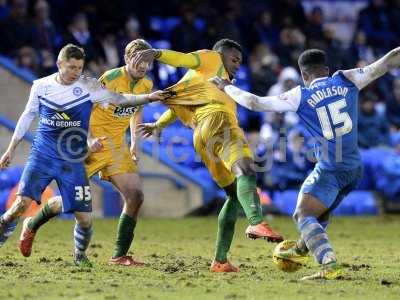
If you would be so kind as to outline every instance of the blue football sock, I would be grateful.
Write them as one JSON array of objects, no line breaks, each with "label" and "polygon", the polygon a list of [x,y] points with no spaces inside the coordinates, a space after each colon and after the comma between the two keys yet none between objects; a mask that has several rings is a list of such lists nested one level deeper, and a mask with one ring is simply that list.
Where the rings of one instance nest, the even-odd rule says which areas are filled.
[{"label": "blue football sock", "polygon": [[81,254],[85,252],[89,245],[91,239],[92,233],[92,229],[91,227],[87,228],[83,228],[78,224],[76,224],[74,230],[75,251],[76,254]]},{"label": "blue football sock", "polygon": [[315,217],[306,217],[298,221],[298,229],[300,230],[301,236],[307,247],[313,254],[317,261],[321,264],[326,264],[336,262],[336,257],[334,252],[329,242],[328,237],[324,228],[327,226],[327,222],[323,222],[324,226],[319,223]]}]

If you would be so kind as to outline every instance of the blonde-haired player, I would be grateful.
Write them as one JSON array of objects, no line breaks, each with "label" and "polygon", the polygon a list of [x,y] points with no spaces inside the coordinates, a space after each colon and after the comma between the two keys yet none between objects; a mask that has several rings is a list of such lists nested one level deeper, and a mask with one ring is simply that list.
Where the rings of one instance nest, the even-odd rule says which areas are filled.
[{"label": "blonde-haired player", "polygon": [[[107,106],[97,105],[93,108],[90,120],[88,143],[88,147],[91,153],[85,161],[86,170],[89,178],[98,173],[100,178],[111,182],[121,194],[124,201],[123,209],[119,221],[117,237],[113,254],[109,264],[132,266],[144,265],[127,254],[133,239],[138,213],[143,201],[143,195],[140,178],[137,174],[135,128],[141,117],[141,112],[135,107],[122,107],[111,104]],[[153,81],[145,76],[151,63],[145,61],[134,67],[132,57],[138,51],[152,48],[144,39],[137,39],[132,41],[126,46],[124,58],[126,64],[122,67],[107,71],[98,79],[108,90],[120,93],[145,94],[151,92],[153,85]],[[30,256],[33,242],[36,233],[40,226],[56,215],[61,211],[61,200],[59,196],[50,200],[36,216],[25,220],[20,242],[20,250],[24,256]],[[131,137],[130,150],[125,139],[126,130],[130,127]]]}]

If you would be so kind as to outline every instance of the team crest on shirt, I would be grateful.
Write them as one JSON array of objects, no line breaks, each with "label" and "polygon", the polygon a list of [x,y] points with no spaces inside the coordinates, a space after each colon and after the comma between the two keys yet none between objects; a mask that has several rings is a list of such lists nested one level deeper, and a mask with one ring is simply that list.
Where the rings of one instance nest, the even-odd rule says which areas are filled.
[{"label": "team crest on shirt", "polygon": [[81,95],[83,91],[82,88],[79,87],[75,87],[73,90],[73,94],[76,96],[80,96]]}]

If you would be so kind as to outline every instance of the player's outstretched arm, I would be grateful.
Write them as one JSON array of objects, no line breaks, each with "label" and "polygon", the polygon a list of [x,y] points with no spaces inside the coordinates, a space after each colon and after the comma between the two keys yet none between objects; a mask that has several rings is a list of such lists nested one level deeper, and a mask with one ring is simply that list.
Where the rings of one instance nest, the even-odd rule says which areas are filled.
[{"label": "player's outstretched arm", "polygon": [[392,69],[400,67],[400,47],[394,49],[389,52],[384,56],[378,60],[367,66],[363,68],[359,68],[347,70],[343,71],[343,75],[351,81],[356,85],[358,89],[362,89],[370,83],[383,75]]},{"label": "player's outstretched arm", "polygon": [[176,51],[164,49],[147,49],[137,53],[134,58],[134,65],[137,66],[144,61],[148,61],[152,62],[155,59],[163,63],[176,67],[195,68],[199,66],[199,58],[195,54],[191,53],[184,53]]},{"label": "player's outstretched arm", "polygon": [[278,96],[269,96],[261,97],[245,91],[231,84],[231,82],[227,80],[223,79],[219,77],[215,77],[208,80],[217,86],[220,89],[229,95],[234,101],[250,110],[257,111],[273,111],[278,112],[297,111],[300,102],[301,94],[300,88],[299,86],[285,93]]},{"label": "player's outstretched arm", "polygon": [[139,106],[147,104],[151,102],[160,101],[164,100],[171,96],[169,92],[162,91],[160,90],[149,94],[143,94],[139,95],[127,94],[120,95],[111,99],[110,103],[117,104],[115,105],[121,106],[132,107]]}]

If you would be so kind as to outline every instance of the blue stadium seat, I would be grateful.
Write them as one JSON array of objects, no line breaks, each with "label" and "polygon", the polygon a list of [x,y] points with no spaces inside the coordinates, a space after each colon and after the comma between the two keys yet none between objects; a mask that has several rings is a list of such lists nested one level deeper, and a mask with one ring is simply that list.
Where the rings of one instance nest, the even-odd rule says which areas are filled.
[{"label": "blue stadium seat", "polygon": [[23,168],[24,167],[11,167],[13,168],[6,169],[0,172],[0,190],[13,188],[19,181],[22,174]]},{"label": "blue stadium seat", "polygon": [[149,104],[144,106],[143,111],[143,117],[142,122],[146,123],[155,121],[160,117],[163,112],[167,110],[166,106],[162,104],[158,103],[151,103]]},{"label": "blue stadium seat", "polygon": [[334,215],[375,215],[378,211],[373,194],[369,191],[356,190],[352,192],[347,196],[345,198],[333,212]]},{"label": "blue stadium seat", "polygon": [[166,128],[162,131],[162,144],[165,145],[169,144],[180,145],[193,145],[193,131],[190,129],[181,125],[182,126],[170,126]]},{"label": "blue stadium seat", "polygon": [[6,210],[6,206],[8,198],[10,194],[11,189],[2,189],[4,190],[0,190],[0,214],[3,214]]},{"label": "blue stadium seat", "polygon": [[298,190],[288,190],[284,191],[277,191],[273,194],[273,198],[272,200],[274,204],[279,210],[282,213],[288,215],[292,215],[294,212],[296,207],[298,192]]},{"label": "blue stadium seat", "polygon": [[205,168],[203,164],[203,167],[198,168],[194,170],[193,171],[194,176],[198,178],[201,178],[206,180],[213,181],[213,180],[209,172],[206,167]]}]

